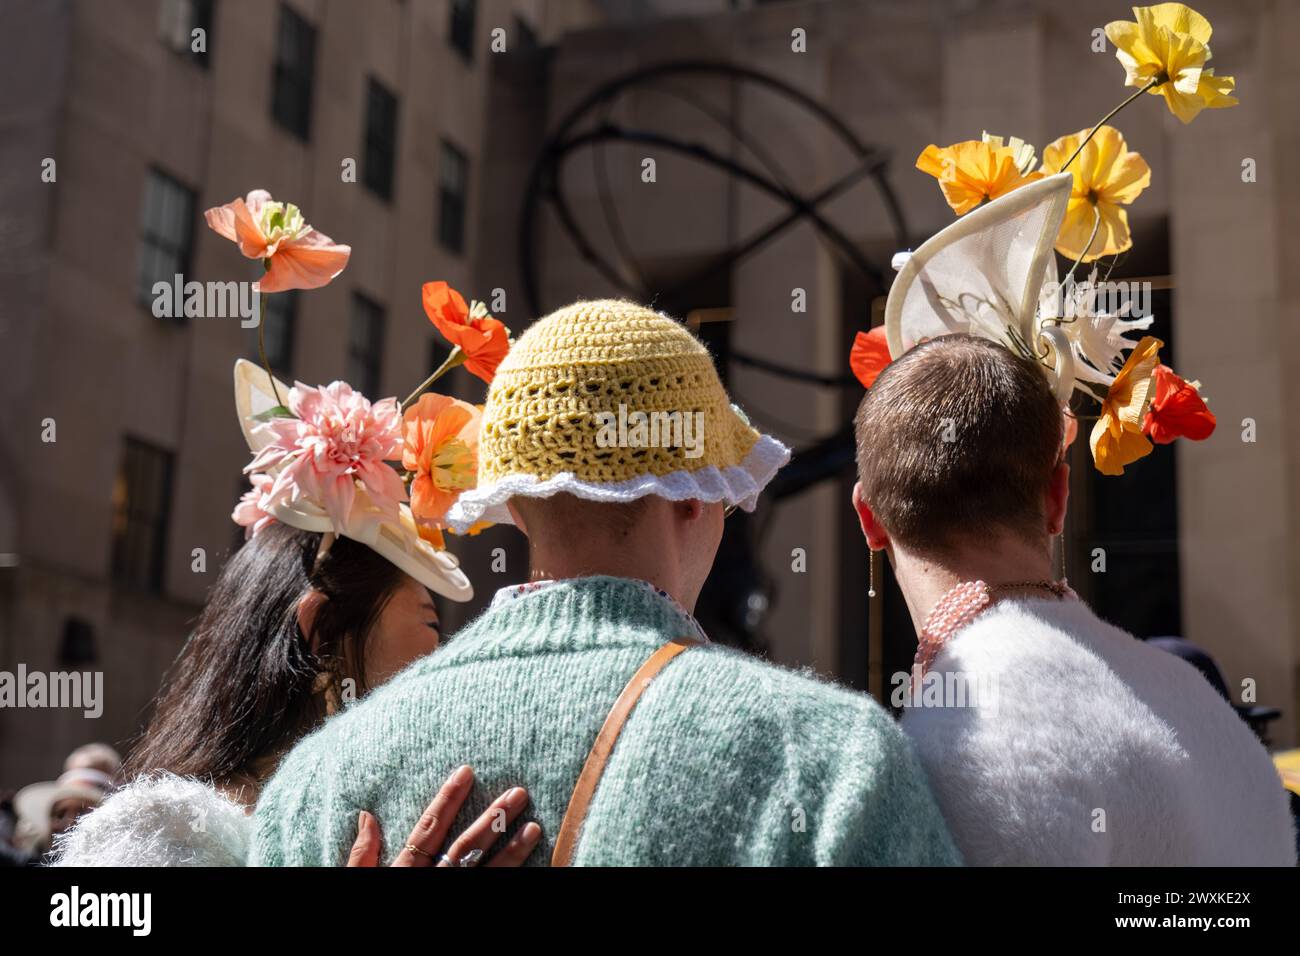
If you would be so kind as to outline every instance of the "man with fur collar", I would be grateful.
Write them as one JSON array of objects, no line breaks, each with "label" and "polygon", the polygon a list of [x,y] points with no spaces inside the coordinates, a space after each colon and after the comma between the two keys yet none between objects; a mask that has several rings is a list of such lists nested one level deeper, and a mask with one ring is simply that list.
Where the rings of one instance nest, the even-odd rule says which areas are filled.
[{"label": "man with fur collar", "polygon": [[856,420],[858,479],[852,497],[869,548],[887,552],[921,641],[902,725],[914,743],[965,862],[975,865],[1295,865],[1295,842],[1287,799],[1267,754],[1250,730],[1192,666],[1101,620],[1051,573],[1051,539],[1063,529],[1069,492],[1060,407],[1040,371],[999,344],[965,334],[932,339],[909,350],[884,370],[862,402]]}]

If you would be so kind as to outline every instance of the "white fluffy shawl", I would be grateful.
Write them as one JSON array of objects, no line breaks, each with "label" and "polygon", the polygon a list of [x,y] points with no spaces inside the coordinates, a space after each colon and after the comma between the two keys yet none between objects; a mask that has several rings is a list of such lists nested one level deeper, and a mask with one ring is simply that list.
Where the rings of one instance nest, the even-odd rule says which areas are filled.
[{"label": "white fluffy shawl", "polygon": [[915,744],[935,794],[968,865],[1295,865],[1295,838],[1286,795],[1267,753],[1249,728],[1191,665],[1098,619],[1083,602],[1035,599],[1000,602],[959,633],[937,657],[931,672],[998,683],[996,701],[977,707],[910,707],[901,724]]},{"label": "white fluffy shawl", "polygon": [[98,808],[82,817],[72,829],[56,838],[57,866],[244,866],[253,822],[242,806],[204,783],[167,774],[139,778],[113,794]]}]

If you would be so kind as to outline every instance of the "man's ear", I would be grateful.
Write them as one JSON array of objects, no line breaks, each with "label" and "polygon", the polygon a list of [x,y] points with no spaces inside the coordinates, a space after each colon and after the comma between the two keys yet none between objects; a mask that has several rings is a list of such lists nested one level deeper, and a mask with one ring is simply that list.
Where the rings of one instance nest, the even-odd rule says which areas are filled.
[{"label": "man's ear", "polygon": [[1063,460],[1056,467],[1050,479],[1045,502],[1046,528],[1049,535],[1059,534],[1063,529],[1068,506],[1069,490],[1069,464]]},{"label": "man's ear", "polygon": [[296,611],[297,621],[300,630],[306,639],[310,649],[314,652],[318,646],[314,631],[320,610],[328,599],[325,594],[312,588],[304,594],[298,603]]},{"label": "man's ear", "polygon": [[686,499],[672,502],[672,507],[675,514],[680,518],[687,521],[697,520],[704,514],[705,508],[704,503],[697,499]]},{"label": "man's ear", "polygon": [[858,517],[868,547],[872,550],[885,550],[890,544],[889,535],[876,518],[869,504],[863,499],[860,483],[855,483],[852,493],[852,503]]},{"label": "man's ear", "polygon": [[513,499],[507,499],[506,504],[507,508],[511,515],[515,526],[526,536],[529,534],[524,520],[520,512],[515,506]]}]

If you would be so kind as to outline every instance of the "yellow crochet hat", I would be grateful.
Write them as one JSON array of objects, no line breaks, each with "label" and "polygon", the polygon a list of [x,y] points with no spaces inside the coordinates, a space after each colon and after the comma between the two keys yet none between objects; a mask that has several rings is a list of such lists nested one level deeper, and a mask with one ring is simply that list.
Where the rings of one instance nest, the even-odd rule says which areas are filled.
[{"label": "yellow crochet hat", "polygon": [[547,497],[561,491],[599,502],[629,501],[650,494],[674,500],[720,501],[752,511],[763,487],[789,458],[789,449],[775,439],[757,432],[728,398],[705,347],[674,319],[625,300],[579,301],[532,324],[498,368],[487,399],[480,436],[477,487],[462,494],[447,519],[460,531],[479,521],[511,522],[505,503],[512,496]]}]

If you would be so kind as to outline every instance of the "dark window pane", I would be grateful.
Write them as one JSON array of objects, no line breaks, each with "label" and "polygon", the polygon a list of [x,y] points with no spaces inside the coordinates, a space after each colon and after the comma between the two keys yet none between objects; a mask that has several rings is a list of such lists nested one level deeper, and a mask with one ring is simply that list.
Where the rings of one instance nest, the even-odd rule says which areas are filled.
[{"label": "dark window pane", "polygon": [[472,61],[473,57],[475,25],[477,8],[476,0],[451,0],[450,8],[449,43],[468,60]]},{"label": "dark window pane", "polygon": [[273,81],[272,116],[278,124],[305,142],[310,138],[310,128],[316,33],[315,28],[286,5],[280,7],[280,18]]},{"label": "dark window pane", "polygon": [[191,42],[190,56],[192,61],[206,69],[211,62],[209,58],[212,52],[214,13],[215,0],[189,0],[192,19],[192,29],[199,29],[203,30],[205,51],[201,52],[193,51]]},{"label": "dark window pane", "polygon": [[535,32],[527,21],[516,15],[515,20],[515,40],[512,52],[532,53],[539,49],[539,42]]},{"label": "dark window pane", "polygon": [[[262,329],[264,346],[268,362],[273,372],[282,379],[292,379],[293,357],[298,301],[296,290],[265,295],[264,325]],[[257,361],[257,327],[250,330],[250,356]]]},{"label": "dark window pane", "polygon": [[458,253],[464,252],[468,186],[468,161],[464,153],[448,142],[443,141],[439,167],[439,198],[438,237],[441,244],[451,251]]},{"label": "dark window pane", "polygon": [[[213,47],[214,0],[162,0],[159,10],[159,33],[164,43],[177,53],[186,57],[202,68],[208,68]],[[194,49],[194,30],[203,30],[204,51],[200,52]]]},{"label": "dark window pane", "polygon": [[126,438],[121,466],[113,488],[112,553],[112,578],[119,585],[156,592],[162,589],[167,532],[172,488],[173,455],[169,452],[133,438]]},{"label": "dark window pane", "polygon": [[93,625],[83,619],[69,616],[65,621],[59,653],[59,664],[68,667],[78,667],[96,663],[97,657]]},{"label": "dark window pane", "polygon": [[390,92],[371,77],[368,81],[364,137],[363,178],[365,185],[375,193],[386,200],[391,198],[392,194],[397,132],[397,100]]},{"label": "dark window pane", "polygon": [[188,271],[192,253],[193,223],[196,200],[194,192],[159,170],[152,169],[146,179],[141,218],[141,244],[138,258],[137,281],[137,297],[141,304],[151,308],[154,300],[153,285],[164,280],[170,287],[176,274],[184,276]]},{"label": "dark window pane", "polygon": [[349,340],[347,381],[356,390],[360,391],[370,400],[377,400],[380,383],[385,316],[383,307],[362,295],[354,294],[353,313],[350,329]]}]

